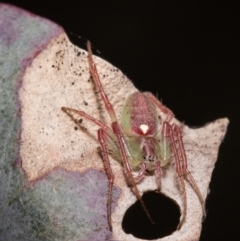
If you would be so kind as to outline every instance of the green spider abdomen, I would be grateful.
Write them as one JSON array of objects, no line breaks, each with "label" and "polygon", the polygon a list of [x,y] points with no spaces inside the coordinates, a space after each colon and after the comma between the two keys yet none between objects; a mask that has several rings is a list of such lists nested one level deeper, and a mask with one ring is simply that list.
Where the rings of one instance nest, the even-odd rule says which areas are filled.
[{"label": "green spider abdomen", "polygon": [[135,92],[127,98],[126,102],[123,109],[122,116],[122,127],[125,133],[129,136],[134,136],[138,137],[141,136],[152,137],[156,135],[157,129],[157,124],[158,122],[155,107],[154,105],[143,93],[139,92]]}]

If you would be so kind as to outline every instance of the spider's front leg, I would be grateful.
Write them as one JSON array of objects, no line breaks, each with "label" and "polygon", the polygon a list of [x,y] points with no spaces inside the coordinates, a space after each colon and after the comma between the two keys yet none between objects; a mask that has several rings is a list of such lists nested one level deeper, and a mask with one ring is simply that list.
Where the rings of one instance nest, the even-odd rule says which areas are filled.
[{"label": "spider's front leg", "polygon": [[90,70],[94,81],[99,91],[101,97],[104,103],[106,109],[110,117],[112,122],[111,126],[112,126],[113,133],[115,134],[117,140],[117,144],[119,148],[119,152],[120,152],[124,168],[126,175],[130,184],[133,188],[134,193],[139,201],[140,201],[141,205],[151,222],[154,223],[142,199],[138,189],[135,182],[132,172],[131,164],[130,163],[127,156],[127,143],[124,137],[124,135],[117,120],[117,118],[114,110],[112,105],[109,100],[107,95],[104,90],[97,71],[96,64],[94,63],[92,54],[91,45],[88,41],[87,45]]},{"label": "spider's front leg", "polygon": [[200,191],[194,179],[191,174],[187,168],[187,160],[185,150],[183,144],[181,132],[178,126],[175,124],[170,125],[166,120],[163,124],[162,134],[163,138],[169,138],[170,140],[173,153],[176,166],[176,171],[178,175],[182,189],[183,195],[184,208],[183,209],[182,218],[178,226],[178,229],[180,229],[186,217],[187,204],[186,191],[185,187],[184,178],[188,180],[199,199],[202,206],[204,215],[205,215],[205,210],[204,201]]}]

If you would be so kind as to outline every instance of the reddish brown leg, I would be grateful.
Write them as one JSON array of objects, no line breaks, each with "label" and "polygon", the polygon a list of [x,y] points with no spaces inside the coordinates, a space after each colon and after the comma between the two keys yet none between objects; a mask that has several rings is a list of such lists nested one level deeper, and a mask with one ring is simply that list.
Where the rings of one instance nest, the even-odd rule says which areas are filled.
[{"label": "reddish brown leg", "polygon": [[143,161],[142,164],[140,171],[139,171],[137,176],[135,177],[134,178],[134,179],[136,183],[140,181],[144,176],[146,172],[146,165]]},{"label": "reddish brown leg", "polygon": [[171,126],[168,122],[164,122],[163,125],[162,133],[163,137],[166,137],[170,138],[172,146],[173,153],[176,166],[176,171],[179,177],[181,186],[182,187],[183,197],[183,202],[184,206],[183,209],[182,218],[178,226],[178,229],[180,229],[185,219],[186,215],[187,203],[185,186],[184,181],[184,174],[183,170],[182,165],[180,162],[180,159],[176,144],[176,142],[173,135],[173,131]]},{"label": "reddish brown leg", "polygon": [[88,40],[87,44],[88,54],[90,69],[93,79],[98,89],[102,99],[105,105],[105,107],[112,121],[113,122],[117,121],[116,115],[111,103],[110,103],[101,83],[96,66],[96,65],[93,60],[91,46],[90,42]]},{"label": "reddish brown leg", "polygon": [[196,193],[197,194],[202,206],[204,215],[205,217],[205,203],[200,191],[194,179],[191,174],[187,168],[187,160],[185,150],[183,145],[181,132],[179,128],[176,124],[173,124],[172,127],[173,133],[177,140],[182,161],[182,166],[183,172],[187,178],[192,187]]},{"label": "reddish brown leg", "polygon": [[127,157],[126,150],[127,146],[121,129],[117,121],[116,115],[112,105],[108,99],[108,98],[102,86],[97,70],[96,66],[93,60],[90,42],[88,42],[87,45],[88,51],[88,55],[90,68],[91,74],[92,72],[93,79],[98,89],[102,99],[105,105],[105,107],[111,119],[112,123],[112,128],[117,140],[121,155],[126,174],[128,178],[129,182],[133,188],[135,194],[138,199],[151,222],[154,223],[149,213],[144,204],[139,192],[132,174],[132,171],[131,166]]},{"label": "reddish brown leg", "polygon": [[113,133],[111,128],[110,128],[99,120],[98,120],[93,117],[82,111],[76,110],[71,108],[65,107],[60,108],[71,117],[72,117],[71,112],[73,112],[81,116],[82,117],[83,117],[97,125],[102,129],[111,137],[114,139],[116,139]]},{"label": "reddish brown leg", "polygon": [[187,206],[186,193],[184,181],[184,178],[187,178],[193,188],[199,199],[203,208],[203,212],[205,216],[205,212],[204,201],[200,191],[194,179],[191,174],[187,168],[187,160],[185,151],[182,140],[181,132],[179,128],[176,124],[172,124],[172,127],[168,122],[164,122],[163,125],[163,135],[170,138],[175,161],[176,165],[176,171],[179,177],[183,192],[184,200],[184,208],[182,216],[182,220],[180,222],[178,226],[178,229],[180,229],[185,219]]},{"label": "reddish brown leg", "polygon": [[99,129],[98,132],[98,139],[101,146],[102,153],[103,157],[103,161],[105,169],[109,182],[108,198],[107,203],[107,210],[108,222],[110,230],[112,230],[111,215],[112,194],[112,190],[114,182],[114,175],[112,171],[108,155],[108,153],[106,141],[106,135],[103,129]]},{"label": "reddish brown leg", "polygon": [[165,106],[150,92],[144,92],[145,95],[158,107],[161,111],[167,115],[167,119],[164,121],[170,122],[174,116],[173,112]]},{"label": "reddish brown leg", "polygon": [[161,164],[159,160],[157,163],[156,161],[156,167],[155,172],[157,179],[158,190],[160,193],[161,187],[161,181],[162,175]]}]

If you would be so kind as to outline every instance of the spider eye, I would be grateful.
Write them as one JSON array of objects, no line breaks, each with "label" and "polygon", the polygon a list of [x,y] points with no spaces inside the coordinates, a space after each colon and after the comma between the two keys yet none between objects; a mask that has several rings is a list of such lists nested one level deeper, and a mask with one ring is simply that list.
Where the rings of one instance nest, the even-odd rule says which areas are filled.
[{"label": "spider eye", "polygon": [[147,155],[143,157],[144,159],[145,160],[146,160],[150,162],[153,162],[157,160],[155,159],[157,159],[155,155]]}]

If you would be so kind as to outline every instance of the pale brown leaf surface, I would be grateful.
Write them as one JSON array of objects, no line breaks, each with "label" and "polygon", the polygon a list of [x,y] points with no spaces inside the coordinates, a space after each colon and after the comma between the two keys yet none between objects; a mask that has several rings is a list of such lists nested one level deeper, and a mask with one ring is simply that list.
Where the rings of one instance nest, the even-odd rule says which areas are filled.
[{"label": "pale brown leaf surface", "polygon": [[[25,74],[20,92],[20,99],[22,107],[22,123],[21,148],[20,152],[23,162],[23,167],[29,179],[34,180],[42,176],[57,167],[61,167],[69,170],[83,172],[91,168],[103,170],[103,164],[98,150],[97,133],[98,127],[85,120],[80,124],[83,128],[76,124],[60,109],[63,106],[81,110],[109,124],[110,121],[99,97],[96,92],[90,77],[86,51],[74,47],[68,40],[65,34],[61,34],[57,39],[53,39],[51,43],[33,62]],[[183,125],[183,140],[186,146],[189,168],[204,198],[206,197],[211,176],[217,157],[219,147],[224,137],[228,123],[228,119],[219,119],[199,129],[192,129]],[[136,91],[132,83],[118,70],[110,64],[99,58],[94,58],[105,90],[119,118],[122,107],[127,96]],[[122,194],[112,215],[113,225],[113,237],[117,240],[141,240],[123,232],[121,225],[123,216],[126,210],[136,201],[136,197],[126,183],[121,164],[111,158],[111,162],[115,177],[115,185],[121,188]],[[190,186],[186,183],[187,197],[187,214],[185,222],[180,230],[160,240],[199,240],[202,224],[202,210],[199,200]],[[183,205],[181,191],[176,178],[175,167],[172,162],[164,170],[164,176],[162,182],[162,192],[176,201],[182,209]],[[146,178],[138,185],[140,192],[157,189],[154,175]],[[164,113],[158,113],[164,119]],[[179,123],[175,118],[172,122]],[[73,115],[78,120],[79,116]]]}]

